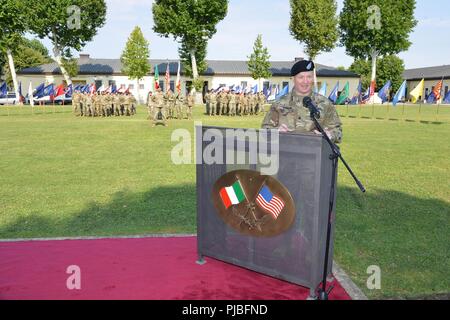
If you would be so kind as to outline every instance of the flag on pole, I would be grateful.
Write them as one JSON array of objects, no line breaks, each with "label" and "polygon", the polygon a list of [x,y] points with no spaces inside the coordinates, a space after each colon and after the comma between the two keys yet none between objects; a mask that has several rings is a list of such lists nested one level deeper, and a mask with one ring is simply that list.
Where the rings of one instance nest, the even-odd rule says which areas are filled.
[{"label": "flag on pole", "polygon": [[371,97],[375,94],[376,85],[376,81],[374,80],[373,80],[371,82],[369,94],[370,94],[370,98]]},{"label": "flag on pole", "polygon": [[19,95],[19,102],[22,102],[20,103],[24,102],[24,97],[22,93],[22,84],[20,80],[18,89]]},{"label": "flag on pole", "polygon": [[378,93],[379,98],[383,101],[381,102],[384,103],[388,101],[389,97],[389,93],[391,86],[391,80],[388,80],[386,84],[382,87]]},{"label": "flag on pole", "polygon": [[55,98],[61,96],[65,94],[65,89],[63,84],[62,84],[58,86],[55,91],[54,96]]},{"label": "flag on pole", "polygon": [[240,203],[246,200],[246,197],[243,189],[241,184],[239,180],[237,180],[233,185],[226,187],[222,188],[219,193],[223,203],[226,208],[227,209],[232,206]]},{"label": "flag on pole", "polygon": [[94,82],[89,88],[89,92],[92,96],[97,90],[96,89],[96,85]]},{"label": "flag on pole", "polygon": [[170,75],[169,62],[167,62],[167,64],[165,76],[165,81],[166,91],[167,93],[170,89]]},{"label": "flag on pole", "polygon": [[155,91],[160,88],[159,83],[159,74],[158,65],[155,65],[154,72],[154,91]]},{"label": "flag on pole", "polygon": [[416,103],[420,96],[423,96],[424,86],[424,79],[422,79],[418,85],[410,92],[411,98],[412,103]]},{"label": "flag on pole", "polygon": [[325,82],[324,82],[320,90],[319,89],[319,94],[323,96],[326,96],[327,87],[327,83]]},{"label": "flag on pole", "polygon": [[44,96],[44,94],[45,84],[43,83],[39,85],[35,90],[35,94],[33,94],[37,97],[35,98],[40,98]]},{"label": "flag on pole", "polygon": [[33,93],[32,82],[30,80],[28,91],[28,95],[30,104],[33,108],[34,104],[34,100]]},{"label": "flag on pole", "polygon": [[443,102],[446,103],[450,103],[450,90],[445,96]]},{"label": "flag on pole", "polygon": [[354,95],[351,100],[350,104],[352,105],[356,105],[356,104],[360,103],[361,99],[362,89],[362,84],[361,80],[360,80],[356,91]]},{"label": "flag on pole", "polygon": [[42,95],[43,97],[48,96],[49,96],[52,101],[54,97],[54,86],[55,85],[51,84],[47,86],[43,89],[43,95]]},{"label": "flag on pole", "polygon": [[280,93],[275,96],[275,100],[278,100],[285,96],[289,93],[289,88],[287,84]]},{"label": "flag on pole", "polygon": [[400,87],[394,97],[392,103],[395,107],[398,102],[399,101],[405,98],[406,94],[406,80],[405,80]]},{"label": "flag on pole", "polygon": [[334,103],[332,104],[336,104],[337,99],[337,95],[339,88],[339,80],[336,85],[332,91],[329,97],[327,98],[332,102]]},{"label": "flag on pole", "polygon": [[264,185],[261,189],[256,199],[256,203],[264,210],[270,213],[276,219],[277,219],[283,209],[285,205],[284,201],[280,198],[274,195],[266,185]]},{"label": "flag on pole", "polygon": [[440,80],[433,89],[427,100],[428,104],[429,103],[439,102],[441,98],[441,92],[443,84],[443,80]]},{"label": "flag on pole", "polygon": [[256,84],[253,88],[252,86],[252,90],[253,94],[257,94],[258,92],[258,84]]},{"label": "flag on pole", "polygon": [[97,90],[98,93],[101,93],[106,90],[105,86],[102,84]]},{"label": "flag on pole", "polygon": [[345,85],[343,90],[336,101],[336,105],[344,104],[347,99],[349,96],[349,82],[347,81]]},{"label": "flag on pole", "polygon": [[65,92],[65,96],[68,97],[72,97],[74,89],[73,91],[73,84],[71,84],[66,88]]},{"label": "flag on pole", "polygon": [[3,97],[7,95],[7,91],[8,91],[6,82],[2,82],[4,83],[0,86],[0,97]]},{"label": "flag on pole", "polygon": [[176,89],[179,95],[181,92],[181,87],[180,70],[180,61],[178,61],[178,66],[176,82]]}]

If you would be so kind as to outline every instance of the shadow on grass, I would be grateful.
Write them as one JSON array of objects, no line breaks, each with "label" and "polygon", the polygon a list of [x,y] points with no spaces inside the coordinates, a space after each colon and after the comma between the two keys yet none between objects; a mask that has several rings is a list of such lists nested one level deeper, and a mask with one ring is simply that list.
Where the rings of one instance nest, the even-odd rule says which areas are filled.
[{"label": "shadow on grass", "polygon": [[196,229],[196,192],[194,183],[178,186],[168,187],[164,186],[140,193],[136,193],[126,190],[113,194],[110,201],[105,204],[94,202],[87,202],[85,208],[79,212],[69,213],[59,217],[49,214],[45,216],[38,212],[33,212],[26,216],[19,216],[13,222],[0,227],[0,238],[36,238],[59,237],[132,235],[156,233],[194,233]]},{"label": "shadow on grass", "polygon": [[[366,267],[376,264],[383,270],[383,290],[370,298],[394,298],[422,296],[449,292],[450,256],[448,251],[450,206],[447,202],[437,199],[423,199],[399,192],[390,190],[369,189],[364,195],[355,187],[339,186],[338,190],[335,249],[335,258],[359,286],[363,287],[367,279]],[[192,184],[158,187],[145,192],[133,192],[126,190],[115,193],[106,205],[90,201],[83,210],[62,216],[44,216],[36,211],[25,217],[18,216],[15,221],[0,227],[0,238],[74,237],[79,236],[110,236],[139,235],[163,233],[196,233],[196,186]]]},{"label": "shadow on grass", "polygon": [[353,279],[361,288],[365,287],[367,276],[366,271],[368,266],[375,265],[379,266],[383,273],[383,286],[381,291],[366,291],[370,298],[392,298],[401,299],[420,296],[431,296],[450,293],[450,281],[448,277],[450,273],[450,254],[448,250],[450,229],[450,204],[440,199],[429,199],[412,196],[401,192],[390,190],[371,189],[369,185],[367,194],[362,194],[357,188],[339,187],[337,195],[335,257],[339,264],[352,275]]}]

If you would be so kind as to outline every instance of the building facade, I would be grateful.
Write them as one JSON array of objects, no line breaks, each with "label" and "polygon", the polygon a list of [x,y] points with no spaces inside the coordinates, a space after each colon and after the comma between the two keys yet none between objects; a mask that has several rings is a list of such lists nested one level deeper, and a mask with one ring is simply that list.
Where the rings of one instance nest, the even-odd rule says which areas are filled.
[{"label": "building facade", "polygon": [[[178,60],[166,60],[150,59],[152,69],[150,74],[139,81],[132,80],[122,73],[122,67],[120,59],[94,59],[86,54],[81,54],[77,61],[79,68],[79,74],[71,80],[76,84],[82,84],[95,83],[97,88],[102,86],[107,87],[114,84],[118,88],[123,87],[128,88],[141,102],[145,100],[149,92],[154,90],[154,78],[155,66],[158,66],[160,87],[165,90],[165,78],[167,67],[169,67],[170,80],[169,85],[174,92],[178,68]],[[293,84],[290,70],[292,66],[298,59],[291,61],[277,61],[271,62],[271,69],[272,77],[268,79],[253,80],[248,69],[246,61],[235,61],[207,60],[208,68],[200,76],[204,81],[203,91],[217,88],[221,86],[239,86],[244,87],[258,85],[258,90],[262,92],[263,88],[276,87],[280,90],[287,85],[291,89]],[[31,81],[33,89],[42,83],[58,85],[65,82],[57,63],[51,63],[18,71],[18,81],[22,82],[26,89]],[[316,64],[317,79],[319,88],[325,83],[327,84],[327,96],[339,80],[340,88],[344,88],[345,82],[349,82],[351,95],[356,91],[360,78],[357,74],[346,71],[338,70],[332,67]],[[190,87],[193,80],[185,75],[183,65],[181,65],[180,75],[182,91],[184,94]]]},{"label": "building facade", "polygon": [[419,84],[422,79],[424,79],[424,97],[418,99],[421,100],[428,96],[434,88],[434,87],[439,81],[443,80],[442,92],[442,96],[445,97],[449,91],[450,83],[450,65],[439,66],[422,68],[411,69],[405,70],[403,74],[403,78],[407,81],[407,95],[412,90]]}]

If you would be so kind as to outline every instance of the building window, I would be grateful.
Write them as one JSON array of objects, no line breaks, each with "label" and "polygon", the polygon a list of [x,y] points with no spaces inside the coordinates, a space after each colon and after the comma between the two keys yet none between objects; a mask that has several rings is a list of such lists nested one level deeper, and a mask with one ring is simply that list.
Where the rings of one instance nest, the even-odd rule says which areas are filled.
[{"label": "building window", "polygon": [[241,88],[244,89],[247,87],[247,81],[241,81]]},{"label": "building window", "polygon": [[268,90],[270,85],[269,81],[264,81],[263,84],[263,91]]},{"label": "building window", "polygon": [[144,88],[144,84],[139,84],[139,89],[143,90]]},{"label": "building window", "polygon": [[130,84],[129,87],[130,90],[134,90],[134,84]]},{"label": "building window", "polygon": [[447,86],[445,86],[445,90],[444,97],[446,96],[449,90],[449,87]]},{"label": "building window", "polygon": [[170,81],[170,90],[173,92],[175,92],[175,83],[172,79],[172,81]]},{"label": "building window", "polygon": [[282,89],[284,89],[287,85],[289,91],[289,82],[283,82],[281,90]]},{"label": "building window", "polygon": [[116,81],[114,80],[109,80],[108,83],[109,86],[113,86],[116,85]]},{"label": "building window", "polygon": [[164,80],[160,80],[159,82],[159,86],[162,91],[165,92],[165,88],[166,90],[165,86],[165,82]]}]

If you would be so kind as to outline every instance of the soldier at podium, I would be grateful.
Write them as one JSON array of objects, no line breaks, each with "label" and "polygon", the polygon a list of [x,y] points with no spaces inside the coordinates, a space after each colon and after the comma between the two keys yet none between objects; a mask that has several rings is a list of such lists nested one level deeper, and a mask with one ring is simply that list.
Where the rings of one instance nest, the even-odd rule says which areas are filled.
[{"label": "soldier at podium", "polygon": [[335,107],[328,98],[313,92],[314,72],[315,67],[313,61],[301,60],[294,64],[291,70],[291,76],[293,77],[294,87],[290,93],[279,100],[272,103],[270,110],[266,115],[262,124],[262,128],[267,129],[273,129],[278,128],[280,132],[293,132],[297,133],[308,132],[312,132],[320,134],[311,118],[309,109],[303,105],[303,99],[307,96],[311,97],[320,112],[319,122],[332,141],[336,143],[340,143],[342,139],[342,124]]}]

